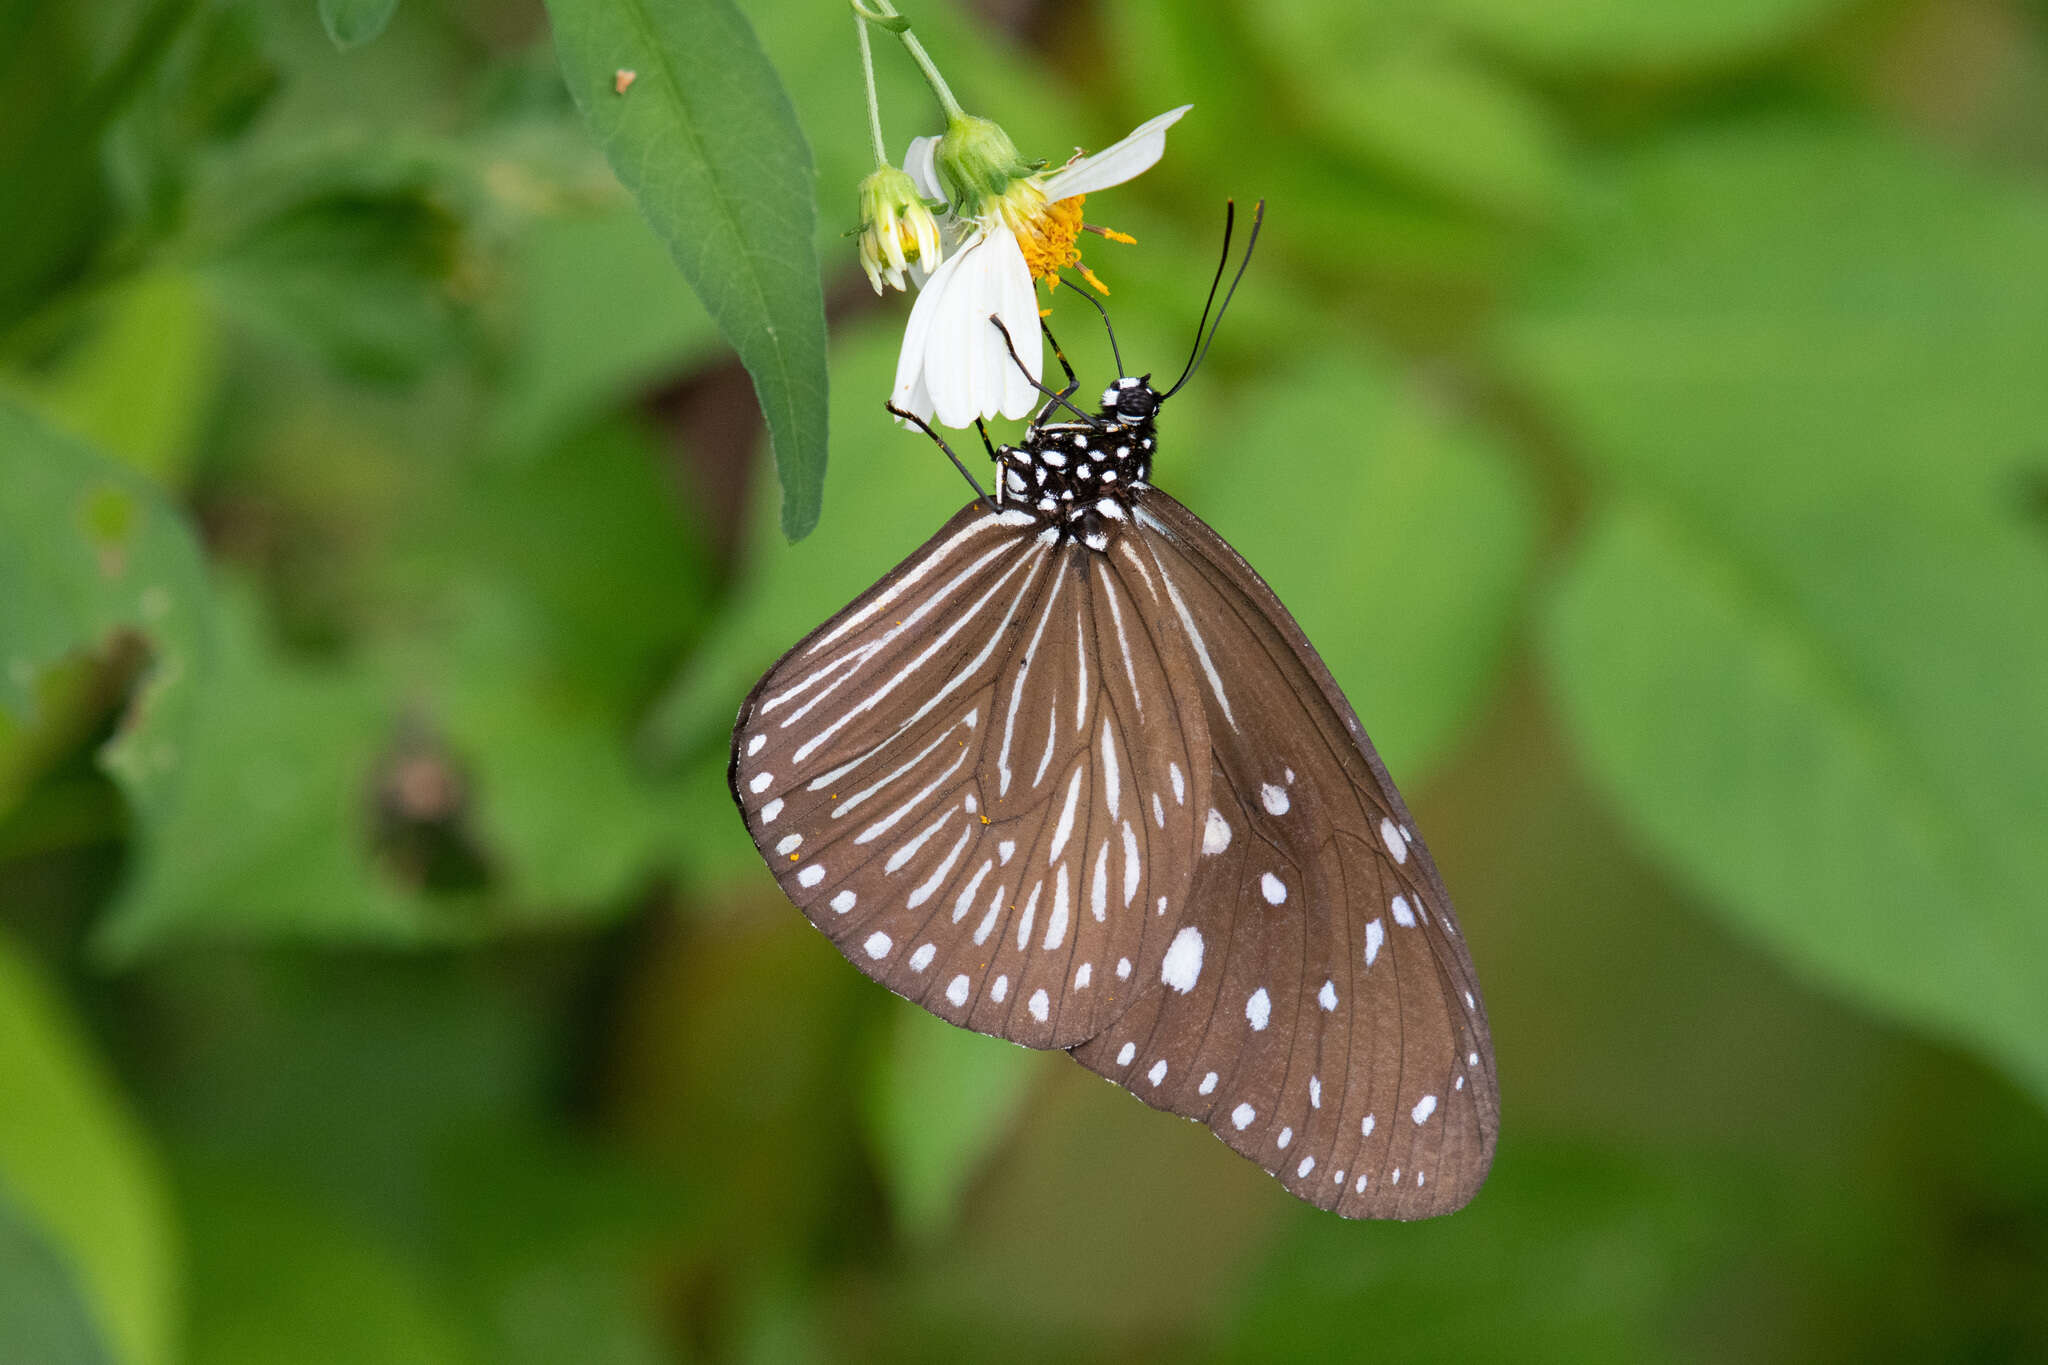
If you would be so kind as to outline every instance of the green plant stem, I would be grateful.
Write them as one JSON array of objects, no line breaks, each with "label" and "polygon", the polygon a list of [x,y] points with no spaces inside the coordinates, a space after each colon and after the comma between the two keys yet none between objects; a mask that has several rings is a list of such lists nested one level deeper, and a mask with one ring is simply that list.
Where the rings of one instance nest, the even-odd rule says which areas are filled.
[{"label": "green plant stem", "polygon": [[921,42],[906,24],[900,27],[882,22],[903,18],[889,0],[873,0],[874,8],[870,9],[859,0],[850,0],[857,16],[867,23],[881,23],[893,31],[918,66],[949,120],[963,117],[965,112]]},{"label": "green plant stem", "polygon": [[863,70],[870,134],[876,166],[887,164],[887,156],[880,116],[868,23],[861,15],[856,7],[855,19]]}]

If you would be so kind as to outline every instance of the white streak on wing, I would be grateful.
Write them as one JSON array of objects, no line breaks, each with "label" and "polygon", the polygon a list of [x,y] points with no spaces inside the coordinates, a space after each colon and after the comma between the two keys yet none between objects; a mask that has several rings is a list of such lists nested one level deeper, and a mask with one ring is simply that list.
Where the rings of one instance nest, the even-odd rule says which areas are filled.
[{"label": "white streak on wing", "polygon": [[1104,586],[1104,595],[1109,605],[1133,699],[1137,709],[1138,718],[1142,721],[1143,711],[1142,694],[1136,678],[1133,660],[1118,600],[1118,593],[1105,565],[1099,560],[1094,564]]},{"label": "white streak on wing", "polygon": [[1120,783],[1120,772],[1116,757],[1114,739],[1106,718],[1101,729],[1101,750],[1104,768],[1104,791],[1108,812],[1113,819],[1119,815]]},{"label": "white streak on wing", "polygon": [[1087,671],[1088,645],[1077,598],[1076,627],[1076,655],[1078,676],[1076,709],[1074,727],[1077,733],[1084,731],[1090,697]]},{"label": "white streak on wing", "polygon": [[885,873],[892,874],[897,872],[961,808],[957,803],[942,814],[922,831],[893,853],[885,863]]},{"label": "white streak on wing", "polygon": [[1384,940],[1384,928],[1380,919],[1375,918],[1366,925],[1365,962],[1368,967],[1373,965]]},{"label": "white streak on wing", "polygon": [[1079,792],[1085,769],[1077,764],[1050,848],[1048,864],[1058,862],[1065,846],[1072,834]]},{"label": "white streak on wing", "polygon": [[937,610],[959,585],[979,573],[989,562],[1005,552],[1009,547],[998,545],[960,573],[880,637],[863,645],[820,669],[817,675],[782,695],[778,700],[787,700],[818,679],[830,674],[846,661],[854,665],[780,722],[781,728],[787,728],[801,719],[859,673],[866,663]]},{"label": "white streak on wing", "polygon": [[1164,825],[1164,816],[1163,805],[1159,795],[1156,791],[1151,794],[1152,809],[1155,817],[1155,824],[1162,829]]},{"label": "white streak on wing", "polygon": [[1177,804],[1185,804],[1185,785],[1184,776],[1176,761],[1169,761],[1169,774]]},{"label": "white streak on wing", "polygon": [[916,909],[932,897],[954,867],[966,845],[972,832],[972,821],[968,826],[963,828],[955,845],[929,879],[918,887],[908,898],[907,908]]},{"label": "white streak on wing", "polygon": [[983,919],[974,933],[973,940],[977,947],[984,945],[997,924],[1006,898],[1007,887],[1000,884]]},{"label": "white streak on wing", "polygon": [[994,866],[994,860],[985,860],[958,897],[952,919],[955,924],[963,920],[981,883]]},{"label": "white streak on wing", "polygon": [[1004,725],[1004,737],[998,757],[999,783],[999,797],[1007,794],[1011,778],[1008,760],[1016,717],[1021,704],[1021,696],[1027,677],[1065,578],[1064,574],[1055,576],[1043,613],[1020,663]]},{"label": "white streak on wing", "polygon": [[1035,913],[1035,907],[1044,885],[1042,879],[1035,884],[1022,912],[1017,931],[1017,945],[1020,952],[1027,948]]},{"label": "white streak on wing", "polygon": [[873,600],[813,644],[806,654],[812,654],[829,646],[847,633],[886,608],[906,591],[934,571],[962,542],[978,535],[998,524],[999,517],[991,515],[972,522]]},{"label": "white streak on wing", "polygon": [[995,648],[1007,638],[1007,624],[1028,592],[1043,559],[1040,551],[1006,571],[976,603],[958,616],[928,647],[873,693],[847,711],[796,750],[793,761],[800,763],[858,715],[873,710],[879,703],[946,646],[979,614],[981,609],[1028,563],[1030,569],[1000,624],[989,634],[987,644],[976,658],[959,670],[896,730],[899,735],[939,706],[946,697],[972,679]]},{"label": "white streak on wing", "polygon": [[[1158,590],[1152,581],[1150,573],[1145,566],[1141,558],[1131,546],[1128,540],[1120,540],[1119,547],[1144,581],[1149,592],[1156,602],[1158,595]],[[1143,519],[1150,521],[1155,530],[1160,525],[1155,520],[1147,516]]]},{"label": "white streak on wing", "polygon": [[1170,600],[1196,653],[1200,665],[1228,723],[1236,730],[1236,725],[1230,704],[1203,638],[1175,585],[1161,563],[1160,574]]},{"label": "white streak on wing", "polygon": [[1127,820],[1122,826],[1124,861],[1124,895],[1123,902],[1126,908],[1131,905],[1139,885],[1142,868],[1135,833]]},{"label": "white streak on wing", "polygon": [[1062,863],[1058,870],[1054,900],[1041,949],[1052,952],[1063,944],[1070,920],[1070,903],[1068,865]]},{"label": "white streak on wing", "polygon": [[1055,700],[1049,709],[1049,721],[1047,745],[1033,779],[1034,788],[1042,782],[1057,746],[1057,701]]},{"label": "white streak on wing", "polygon": [[[830,818],[838,819],[848,810],[856,808],[883,787],[912,770],[953,735],[959,727],[955,726],[943,731],[927,746],[901,765],[872,784],[833,806]],[[971,729],[978,723],[978,706],[964,718],[964,724]],[[820,790],[830,783],[831,774],[810,783],[809,790]]]},{"label": "white streak on wing", "polygon": [[1105,922],[1108,890],[1108,857],[1110,850],[1109,840],[1105,839],[1100,848],[1093,875],[1091,895],[1091,910],[1096,922]]},{"label": "white streak on wing", "polygon": [[963,746],[950,766],[931,780],[926,786],[879,820],[862,831],[855,839],[855,844],[866,844],[888,831],[908,815],[922,806],[939,787],[949,781],[974,751]]}]

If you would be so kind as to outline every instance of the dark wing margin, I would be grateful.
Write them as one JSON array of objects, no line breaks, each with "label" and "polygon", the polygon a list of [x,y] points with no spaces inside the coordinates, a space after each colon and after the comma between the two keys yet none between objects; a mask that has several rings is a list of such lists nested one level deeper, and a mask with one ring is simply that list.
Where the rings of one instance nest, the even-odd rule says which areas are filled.
[{"label": "dark wing margin", "polygon": [[1096,1034],[1128,1008],[1137,982],[1158,969],[1187,896],[1208,772],[1191,757],[1208,749],[1200,704],[1137,628],[1128,599],[1094,571],[1092,551],[1042,534],[1034,518],[973,502],[881,581],[786,654],[757,684],[738,713],[728,782],[752,837],[784,891],[862,972],[949,1022],[1034,1047],[1069,1047]]},{"label": "dark wing margin", "polygon": [[1462,1208],[1486,1177],[1498,1134],[1499,1099],[1490,1034],[1474,971],[1435,863],[1350,705],[1290,614],[1248,564],[1189,510],[1150,489],[1108,557],[1134,592],[1155,592],[1162,650],[1197,687],[1209,728],[1209,798],[1187,915],[1160,969],[1118,1020],[1073,1052],[1077,1059],[1155,1106],[1199,1120],[1305,1200],[1348,1217],[1425,1218]]}]

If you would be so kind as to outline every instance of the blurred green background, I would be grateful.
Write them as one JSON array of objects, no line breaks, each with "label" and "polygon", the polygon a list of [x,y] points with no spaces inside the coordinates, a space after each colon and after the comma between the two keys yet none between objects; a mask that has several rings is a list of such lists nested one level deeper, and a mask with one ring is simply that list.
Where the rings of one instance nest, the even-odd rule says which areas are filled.
[{"label": "blurred green background", "polygon": [[[2048,1360],[2048,7],[2035,0],[994,0],[911,11],[963,98],[1053,161],[1192,100],[1159,168],[1088,206],[1138,244],[1089,243],[1132,364],[1171,374],[1188,343],[1228,196],[1269,199],[1268,236],[1205,372],[1166,412],[1158,481],[1212,521],[1274,583],[1345,686],[1430,834],[1488,989],[1506,1111],[1494,1176],[1465,1213],[1425,1226],[1349,1224],[1302,1206],[1199,1129],[1151,1112],[1073,1065],[943,1027],[850,971],[765,877],[724,791],[725,742],[739,697],[776,654],[924,538],[963,498],[951,469],[881,413],[908,300],[871,297],[844,236],[867,160],[851,22],[830,0],[741,0],[812,141],[832,338],[831,461],[818,532],[786,544],[750,386],[577,117],[535,0],[385,0],[134,0],[0,8],[0,1362],[171,1364],[909,1359]],[[913,71],[880,51],[891,143],[934,129]],[[1111,372],[1091,311],[1056,300],[1052,321],[1091,380]]]}]

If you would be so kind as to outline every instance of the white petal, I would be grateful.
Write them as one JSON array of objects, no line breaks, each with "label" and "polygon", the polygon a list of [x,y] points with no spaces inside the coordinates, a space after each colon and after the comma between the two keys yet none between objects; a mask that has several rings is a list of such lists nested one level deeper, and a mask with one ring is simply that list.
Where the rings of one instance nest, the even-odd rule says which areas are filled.
[{"label": "white petal", "polygon": [[929,421],[935,412],[925,368],[931,341],[947,294],[966,257],[964,252],[948,257],[932,275],[931,279],[919,294],[906,327],[897,367],[891,402]]},{"label": "white petal", "polygon": [[[1004,382],[999,410],[1004,417],[1014,419],[1030,415],[1039,397],[1035,384],[1044,371],[1043,348],[1039,325],[1038,302],[1033,280],[1019,248],[999,265],[1000,304],[997,311],[1014,342],[1017,355],[1014,359],[993,325],[988,326],[998,344]],[[1025,362],[1021,371],[1015,360],[1019,357]]]},{"label": "white petal", "polygon": [[[935,315],[926,348],[925,373],[940,424],[957,428],[971,425],[975,417],[993,415],[1001,400],[1003,376],[998,364],[1007,365],[1000,336],[987,320],[1000,304],[998,267],[1005,255],[1022,256],[1013,234],[1000,224],[942,265],[920,300],[936,299]],[[946,279],[946,269],[957,261],[958,269]]]},{"label": "white petal", "polygon": [[1184,105],[1151,119],[1108,148],[1044,177],[1044,189],[1049,199],[1055,200],[1096,192],[1127,181],[1151,168],[1163,155],[1166,130],[1179,120],[1192,106]]},{"label": "white petal", "polygon": [[935,161],[935,148],[940,139],[936,136],[913,138],[904,155],[903,168],[909,175],[921,195],[929,201],[945,198],[936,176]]}]

